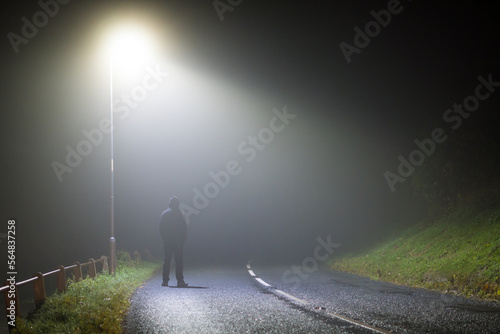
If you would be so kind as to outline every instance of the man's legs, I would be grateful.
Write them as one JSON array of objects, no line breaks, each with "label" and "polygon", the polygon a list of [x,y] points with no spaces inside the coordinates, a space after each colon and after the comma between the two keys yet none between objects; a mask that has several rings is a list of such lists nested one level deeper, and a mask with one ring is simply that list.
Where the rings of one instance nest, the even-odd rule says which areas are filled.
[{"label": "man's legs", "polygon": [[163,282],[162,286],[168,284],[169,278],[170,268],[170,264],[172,256],[173,250],[174,250],[171,243],[166,243],[168,242],[164,241],[164,253],[163,274]]},{"label": "man's legs", "polygon": [[181,244],[176,244],[174,251],[174,255],[176,266],[176,277],[178,285],[178,286],[183,285],[188,285],[184,283],[183,268],[183,243],[179,243]]}]

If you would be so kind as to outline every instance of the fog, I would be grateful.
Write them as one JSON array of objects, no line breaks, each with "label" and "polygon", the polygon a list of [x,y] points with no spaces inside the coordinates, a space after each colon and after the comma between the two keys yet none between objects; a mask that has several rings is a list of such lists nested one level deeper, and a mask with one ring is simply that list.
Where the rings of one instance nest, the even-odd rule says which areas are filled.
[{"label": "fog", "polygon": [[[8,219],[15,219],[19,278],[108,253],[110,226],[110,82],[109,61],[102,55],[102,34],[113,20],[132,18],[153,32],[157,51],[153,58],[129,66],[115,65],[113,78],[115,230],[118,249],[130,251],[149,249],[157,256],[162,256],[157,223],[172,194],[179,197],[190,218],[186,248],[186,263],[244,262],[250,259],[290,262],[309,256],[320,238],[329,237],[339,245],[339,254],[369,247],[412,224],[423,213],[417,211],[409,218],[403,215],[412,201],[407,182],[398,184],[396,193],[391,191],[383,174],[398,169],[398,156],[410,154],[423,128],[439,126],[444,110],[474,90],[477,75],[492,73],[488,65],[497,53],[489,41],[497,29],[487,4],[434,5],[418,2],[401,2],[402,9],[360,52],[351,54],[349,63],[339,43],[354,43],[356,28],[373,19],[369,11],[386,9],[387,3],[293,5],[289,2],[260,4],[244,2],[223,14],[223,21],[211,2],[189,1],[176,5],[163,1],[90,1],[62,4],[53,18],[33,37],[15,47],[5,38],[2,47],[2,221],[0,233],[6,233]],[[37,4],[16,4],[4,12],[3,32],[21,34],[24,16],[30,18],[40,9]],[[469,24],[462,24],[463,13],[469,13]]]}]

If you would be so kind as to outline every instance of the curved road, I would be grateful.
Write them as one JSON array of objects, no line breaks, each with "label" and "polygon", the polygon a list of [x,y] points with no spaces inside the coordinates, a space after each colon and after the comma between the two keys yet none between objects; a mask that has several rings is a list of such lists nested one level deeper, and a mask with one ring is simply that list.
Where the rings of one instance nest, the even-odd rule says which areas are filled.
[{"label": "curved road", "polygon": [[147,281],[133,296],[130,310],[125,321],[125,333],[365,333],[500,333],[500,305],[380,282],[358,276],[321,269],[312,273],[286,274],[291,266],[261,265],[255,263],[250,266],[245,264],[238,266],[215,267],[211,266],[187,269],[185,273],[189,288],[162,287],[160,273]]}]

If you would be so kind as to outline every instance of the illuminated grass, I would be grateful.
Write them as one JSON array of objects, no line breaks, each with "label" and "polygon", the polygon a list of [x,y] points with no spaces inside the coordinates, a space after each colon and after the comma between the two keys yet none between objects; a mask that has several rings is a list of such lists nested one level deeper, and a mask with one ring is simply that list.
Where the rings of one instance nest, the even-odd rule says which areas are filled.
[{"label": "illuminated grass", "polygon": [[160,263],[142,262],[140,264],[120,262],[115,276],[104,274],[98,275],[95,279],[87,278],[79,282],[70,282],[67,291],[62,294],[56,294],[48,298],[40,310],[26,319],[17,319],[15,333],[105,333],[122,333],[121,325],[129,307],[129,301],[134,291],[160,267]]},{"label": "illuminated grass", "polygon": [[478,214],[462,209],[446,216],[429,225],[422,223],[406,231],[396,239],[387,242],[363,254],[351,254],[342,258],[336,258],[330,263],[330,267],[335,270],[345,271],[379,280],[436,290],[455,293],[471,297],[500,300],[500,209],[492,210]]}]

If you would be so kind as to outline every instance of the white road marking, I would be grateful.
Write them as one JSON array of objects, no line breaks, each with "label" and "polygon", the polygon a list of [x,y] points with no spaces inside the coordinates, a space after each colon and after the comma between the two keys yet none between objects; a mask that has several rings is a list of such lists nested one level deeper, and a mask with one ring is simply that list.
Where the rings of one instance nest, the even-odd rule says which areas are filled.
[{"label": "white road marking", "polygon": [[272,286],[261,279],[257,277],[255,277],[256,280],[263,285],[267,287],[268,287]]},{"label": "white road marking", "polygon": [[301,299],[284,292],[280,290],[275,290],[276,292],[281,294],[287,297],[296,301],[305,305],[310,304],[306,301]]},{"label": "white road marking", "polygon": [[[382,329],[368,325],[341,315],[329,312],[326,312],[326,314],[341,320],[352,324],[358,326],[368,329],[376,333],[385,334],[389,334],[393,333]],[[273,291],[282,295],[288,298],[296,301],[304,305],[311,304],[306,301],[289,294],[281,290],[275,289]],[[251,267],[249,263],[247,265],[247,269],[250,275],[258,282],[266,287],[270,287],[272,286],[260,278],[256,276]]]}]

